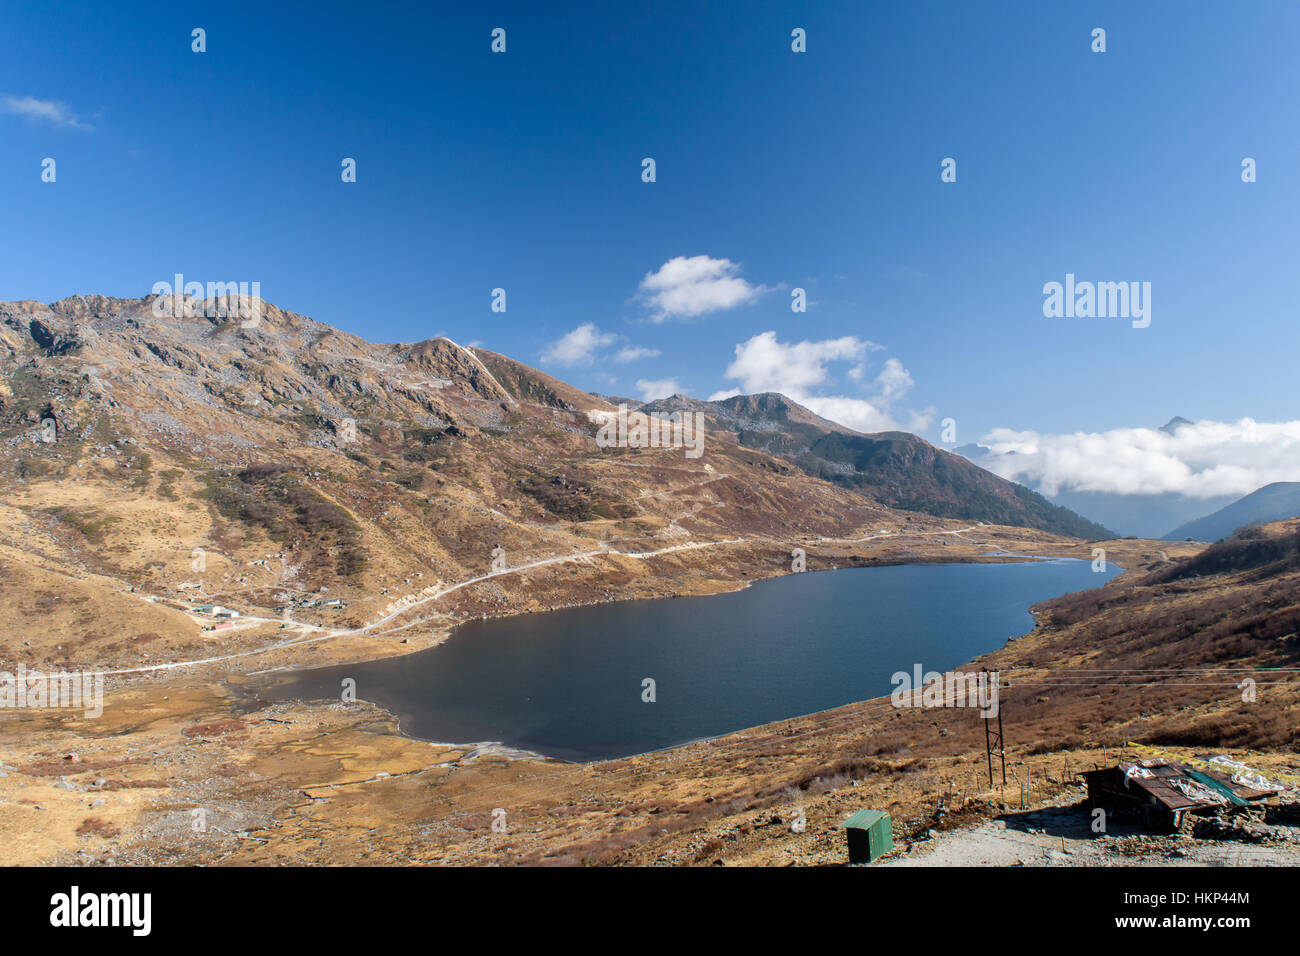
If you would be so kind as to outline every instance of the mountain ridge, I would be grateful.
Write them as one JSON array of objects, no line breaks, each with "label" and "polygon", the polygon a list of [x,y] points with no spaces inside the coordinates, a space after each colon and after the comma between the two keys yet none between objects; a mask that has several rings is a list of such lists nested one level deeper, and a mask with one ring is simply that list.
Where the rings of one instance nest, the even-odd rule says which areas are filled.
[{"label": "mountain ridge", "polygon": [[1186,538],[1202,541],[1215,541],[1225,538],[1242,529],[1294,517],[1300,514],[1300,482],[1271,482],[1209,514],[1181,525],[1163,536],[1165,540],[1182,540]]},{"label": "mountain ridge", "polygon": [[[349,420],[363,430],[408,424],[422,428],[501,429],[524,403],[581,416],[563,426],[572,433],[586,428],[580,419],[615,410],[609,402],[503,354],[459,345],[444,336],[413,343],[378,344],[257,299],[254,325],[224,313],[220,303],[177,297],[195,316],[155,315],[153,295],[137,300],[78,294],[44,306],[34,302],[0,303],[0,346],[16,358],[24,335],[52,363],[87,360],[81,377],[102,386],[116,371],[120,390],[142,385],[152,395],[123,402],[154,417],[155,428],[198,416],[205,424],[195,437],[255,447],[263,443],[293,444],[301,436],[284,434],[287,418],[315,427],[305,439],[316,446],[334,444]],[[639,406],[643,411],[704,410],[714,426],[734,435],[738,446],[782,459],[812,477],[826,480],[892,508],[948,518],[981,520],[1094,539],[1112,536],[1106,529],[905,432],[860,433],[819,416],[780,393],[758,393],[710,402],[681,395]],[[48,411],[61,429],[69,413],[51,407]]]},{"label": "mountain ridge", "polygon": [[949,518],[980,520],[1035,528],[1087,539],[1103,539],[1115,536],[1107,529],[1051,502],[1032,490],[1002,478],[957,455],[934,446],[918,436],[902,431],[861,433],[824,418],[783,395],[770,392],[739,396],[708,402],[677,396],[644,404],[641,409],[652,411],[702,410],[711,415],[714,423],[735,433],[739,443],[787,459],[804,472],[863,493],[891,507]]}]

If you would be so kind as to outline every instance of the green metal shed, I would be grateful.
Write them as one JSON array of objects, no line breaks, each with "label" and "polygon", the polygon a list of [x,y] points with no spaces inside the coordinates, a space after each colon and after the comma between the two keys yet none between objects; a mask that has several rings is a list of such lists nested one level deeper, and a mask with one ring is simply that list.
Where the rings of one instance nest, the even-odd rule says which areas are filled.
[{"label": "green metal shed", "polygon": [[880,810],[864,809],[854,814],[840,825],[846,832],[850,863],[869,863],[873,862],[892,849],[892,824],[889,814]]}]

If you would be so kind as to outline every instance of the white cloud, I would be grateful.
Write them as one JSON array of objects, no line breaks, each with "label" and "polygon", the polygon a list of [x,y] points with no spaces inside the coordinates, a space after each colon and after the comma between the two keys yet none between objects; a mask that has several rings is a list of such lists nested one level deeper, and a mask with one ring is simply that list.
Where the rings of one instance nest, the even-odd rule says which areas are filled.
[{"label": "white cloud", "polygon": [[618,337],[611,333],[603,333],[592,323],[586,323],[577,327],[548,346],[542,353],[542,361],[568,366],[590,364],[594,359],[596,350],[612,343]]},{"label": "white cloud", "polygon": [[891,401],[906,394],[914,384],[913,379],[897,358],[889,358],[885,363],[883,370],[876,378],[876,383],[885,399]]},{"label": "white cloud", "polygon": [[627,346],[619,350],[614,357],[614,362],[625,363],[635,361],[640,359],[657,357],[661,354],[660,350],[650,348],[635,346]]},{"label": "white cloud", "polygon": [[636,388],[640,393],[642,400],[647,402],[677,394],[682,391],[676,379],[669,379],[657,380],[639,379],[636,383]]},{"label": "white cloud", "polygon": [[59,126],[90,130],[90,126],[84,122],[64,104],[56,101],[36,99],[30,96],[18,97],[3,94],[0,98],[0,110],[23,117],[31,121],[43,121]]},{"label": "white cloud", "polygon": [[1126,494],[1157,494],[1173,492],[1196,498],[1247,494],[1272,481],[1300,481],[1300,422],[1260,423],[1248,418],[1232,423],[1205,421],[1180,426],[1171,434],[1155,428],[1128,428],[1096,433],[1047,434],[998,428],[979,440],[992,451],[980,464],[1004,477],[1033,485],[1049,496],[1068,489]]},{"label": "white cloud", "polygon": [[[726,368],[725,377],[738,380],[741,388],[715,393],[710,401],[746,393],[779,392],[826,418],[853,429],[866,432],[896,429],[900,426],[892,410],[893,403],[904,396],[914,383],[911,376],[897,359],[889,359],[872,383],[874,394],[864,397],[816,394],[815,390],[827,384],[831,377],[829,365],[834,362],[852,362],[848,377],[858,380],[865,378],[865,360],[869,353],[883,348],[877,344],[851,336],[819,341],[802,341],[794,344],[780,342],[773,330],[755,336],[735,348],[736,359]],[[908,425],[916,430],[924,426],[927,416],[912,416]]]},{"label": "white cloud", "polygon": [[842,396],[805,396],[801,397],[789,396],[822,417],[855,430],[867,433],[894,430],[900,427],[888,410],[888,405],[879,400],[860,399]]},{"label": "white cloud", "polygon": [[739,276],[740,266],[727,259],[715,259],[705,255],[689,257],[676,257],[663,264],[656,272],[648,273],[638,286],[645,299],[655,310],[653,320],[658,323],[674,317],[692,317],[752,302],[767,289],[763,286],[754,286]]},{"label": "white cloud", "polygon": [[660,356],[660,350],[656,349],[629,345],[624,346],[612,355],[599,353],[624,337],[615,334],[602,332],[594,323],[584,323],[550,344],[543,351],[541,357],[542,361],[566,366],[591,365],[594,361],[624,363]]},{"label": "white cloud", "polygon": [[825,382],[829,374],[827,362],[841,360],[860,360],[870,349],[879,348],[872,343],[849,336],[816,342],[804,341],[794,344],[780,343],[774,330],[756,335],[735,347],[736,359],[726,368],[725,377],[740,380],[742,391],[749,393],[780,391],[793,398],[793,392],[805,393],[810,388]]}]

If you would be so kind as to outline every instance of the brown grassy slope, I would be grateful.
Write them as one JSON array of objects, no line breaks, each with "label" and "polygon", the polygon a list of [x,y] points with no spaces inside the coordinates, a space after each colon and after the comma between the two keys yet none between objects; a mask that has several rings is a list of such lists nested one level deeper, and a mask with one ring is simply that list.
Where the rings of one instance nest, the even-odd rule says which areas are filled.
[{"label": "brown grassy slope", "polygon": [[[288,859],[353,860],[351,843],[314,842],[359,813],[372,822],[363,837],[368,860],[478,863],[709,863],[716,859],[755,863],[841,863],[844,837],[834,827],[854,810],[866,806],[889,810],[903,838],[934,826],[938,799],[946,793],[951,812],[940,825],[984,818],[990,796],[985,775],[983,723],[974,711],[953,709],[895,709],[886,701],[870,701],[661,753],[588,766],[524,765],[505,775],[494,764],[425,774],[329,795],[257,834],[267,842],[242,848],[229,860],[265,863]],[[1162,563],[1147,544],[1116,542],[1113,557],[1134,570],[1104,588],[1047,602],[1037,609],[1044,626],[973,664],[1001,669],[1012,802],[1028,777],[1030,804],[1058,792],[1072,774],[1114,755],[1126,741],[1228,752],[1270,772],[1300,772],[1294,751],[1300,699],[1295,682],[1269,667],[1295,666],[1294,636],[1284,629],[1297,601],[1295,573],[1273,562],[1239,569],[1230,579],[1189,575],[1194,559]],[[486,822],[495,807],[509,807],[511,831],[503,837],[492,836]],[[1249,676],[1258,681],[1257,701],[1245,704],[1236,685]],[[1263,534],[1284,543],[1296,530],[1294,523],[1265,528]],[[807,815],[807,831],[793,834],[788,826],[796,809]]]}]

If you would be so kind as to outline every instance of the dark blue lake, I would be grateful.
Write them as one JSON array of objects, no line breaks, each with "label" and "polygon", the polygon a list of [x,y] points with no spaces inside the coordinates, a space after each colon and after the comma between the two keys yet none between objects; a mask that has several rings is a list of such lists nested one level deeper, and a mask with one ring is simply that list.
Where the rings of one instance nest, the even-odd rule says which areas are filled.
[{"label": "dark blue lake", "polygon": [[[342,679],[355,678],[359,698],[377,703],[398,716],[404,733],[428,740],[462,743],[494,742],[568,760],[583,761],[632,755],[888,694],[895,671],[950,670],[1033,628],[1029,607],[1042,600],[1098,586],[1120,571],[1116,566],[1095,574],[1086,560],[1056,559],[1002,564],[901,565],[798,574],[760,581],[746,590],[718,596],[624,602],[469,623],[459,627],[445,644],[405,657],[282,674],[257,692],[266,699],[339,699]],[[655,680],[655,703],[642,702],[644,678]]]}]

